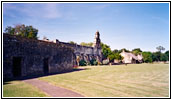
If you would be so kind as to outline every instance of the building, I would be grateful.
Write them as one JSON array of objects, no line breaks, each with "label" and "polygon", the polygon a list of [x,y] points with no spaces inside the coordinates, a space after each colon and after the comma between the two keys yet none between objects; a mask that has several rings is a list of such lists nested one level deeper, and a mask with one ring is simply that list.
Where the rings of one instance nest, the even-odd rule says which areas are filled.
[{"label": "building", "polygon": [[126,52],[123,50],[120,54],[123,58],[122,62],[125,63],[142,63],[143,59],[142,55],[137,55],[137,56],[131,53]]},{"label": "building", "polygon": [[102,60],[102,56],[100,44],[99,32],[97,30],[94,45],[93,47],[90,47],[78,45],[67,43],[61,42],[57,40],[54,42],[47,40],[47,41],[32,39],[27,38],[19,36],[6,34],[3,34],[3,79],[6,79],[18,77],[33,76],[51,74],[55,73],[72,71],[74,66],[76,66],[76,60],[77,56],[81,57],[80,61],[81,60],[84,60],[88,62],[92,59],[96,59],[100,61]]},{"label": "building", "polygon": [[84,59],[87,63],[91,63],[89,62],[93,59],[96,59],[97,61],[102,62],[102,54],[101,47],[100,42],[101,44],[100,35],[99,31],[98,30],[95,34],[95,39],[92,47],[88,46],[84,46],[80,45],[67,43],[61,42],[60,43],[70,47],[74,50],[74,53],[77,59],[79,56],[81,62],[82,59],[83,61]]}]

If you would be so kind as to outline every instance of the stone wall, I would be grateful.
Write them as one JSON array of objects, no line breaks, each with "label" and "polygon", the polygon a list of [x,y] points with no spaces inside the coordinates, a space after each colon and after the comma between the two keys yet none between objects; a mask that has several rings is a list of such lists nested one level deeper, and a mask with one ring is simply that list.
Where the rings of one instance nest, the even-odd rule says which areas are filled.
[{"label": "stone wall", "polygon": [[86,46],[82,46],[80,45],[67,43],[63,42],[58,42],[60,43],[70,47],[73,49],[76,57],[79,56],[80,58],[80,60],[84,60],[88,63],[93,59],[95,59],[100,62],[102,62],[102,55],[101,48],[98,48]]},{"label": "stone wall", "polygon": [[[30,39],[18,36],[3,34],[3,78],[13,78],[14,76],[14,65],[15,61],[19,60],[21,60],[16,63],[17,65],[19,63],[21,67],[21,77],[26,76],[39,75],[43,75],[49,73],[53,73],[70,71],[74,68],[73,67],[75,64],[76,59],[73,48],[69,47],[68,46],[61,43],[46,42],[41,40]],[[46,72],[45,66],[48,66],[48,72]]]}]

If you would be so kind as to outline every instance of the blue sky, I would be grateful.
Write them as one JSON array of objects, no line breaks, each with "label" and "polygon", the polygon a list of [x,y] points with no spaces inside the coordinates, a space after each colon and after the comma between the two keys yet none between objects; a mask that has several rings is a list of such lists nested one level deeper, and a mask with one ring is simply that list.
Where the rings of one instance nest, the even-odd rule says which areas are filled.
[{"label": "blue sky", "polygon": [[57,39],[64,42],[73,41],[78,43],[85,42],[94,42],[94,37],[96,30],[99,30],[100,36],[102,42],[109,45],[113,49],[120,49],[125,48],[131,50],[135,48],[140,48],[144,51],[156,51],[156,47],[160,45],[166,48],[166,50],[169,50],[169,3],[3,3],[3,30],[8,26],[13,26],[17,24],[31,25],[39,30],[38,36],[42,39],[44,35],[51,40]]}]

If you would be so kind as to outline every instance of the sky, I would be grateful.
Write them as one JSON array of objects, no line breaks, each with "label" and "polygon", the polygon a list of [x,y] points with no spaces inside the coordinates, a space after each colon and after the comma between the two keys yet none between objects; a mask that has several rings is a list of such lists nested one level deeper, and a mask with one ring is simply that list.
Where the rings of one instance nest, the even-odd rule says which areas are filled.
[{"label": "sky", "polygon": [[149,51],[153,52],[157,51],[155,47],[162,46],[167,50],[169,50],[169,3],[3,3],[3,30],[8,26],[14,26],[18,24],[32,25],[35,28],[39,30],[38,35],[41,40],[44,36],[51,40],[59,39],[59,41],[66,42],[73,41],[79,44],[82,42],[94,42],[95,32],[99,29],[101,42],[102,42],[110,46],[112,50],[125,48],[131,50],[135,48],[139,48],[143,51]]}]

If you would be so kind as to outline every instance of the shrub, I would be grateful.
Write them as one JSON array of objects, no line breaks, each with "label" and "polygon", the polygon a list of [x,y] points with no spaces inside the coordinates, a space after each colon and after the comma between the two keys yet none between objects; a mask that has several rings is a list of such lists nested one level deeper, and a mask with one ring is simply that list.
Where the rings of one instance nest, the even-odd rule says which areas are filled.
[{"label": "shrub", "polygon": [[97,59],[92,59],[90,62],[91,65],[97,65],[99,63],[95,60]]},{"label": "shrub", "polygon": [[79,66],[86,66],[87,64],[85,60],[81,60],[80,62],[79,60]]},{"label": "shrub", "polygon": [[93,65],[97,65],[99,63],[97,61],[93,61]]}]

